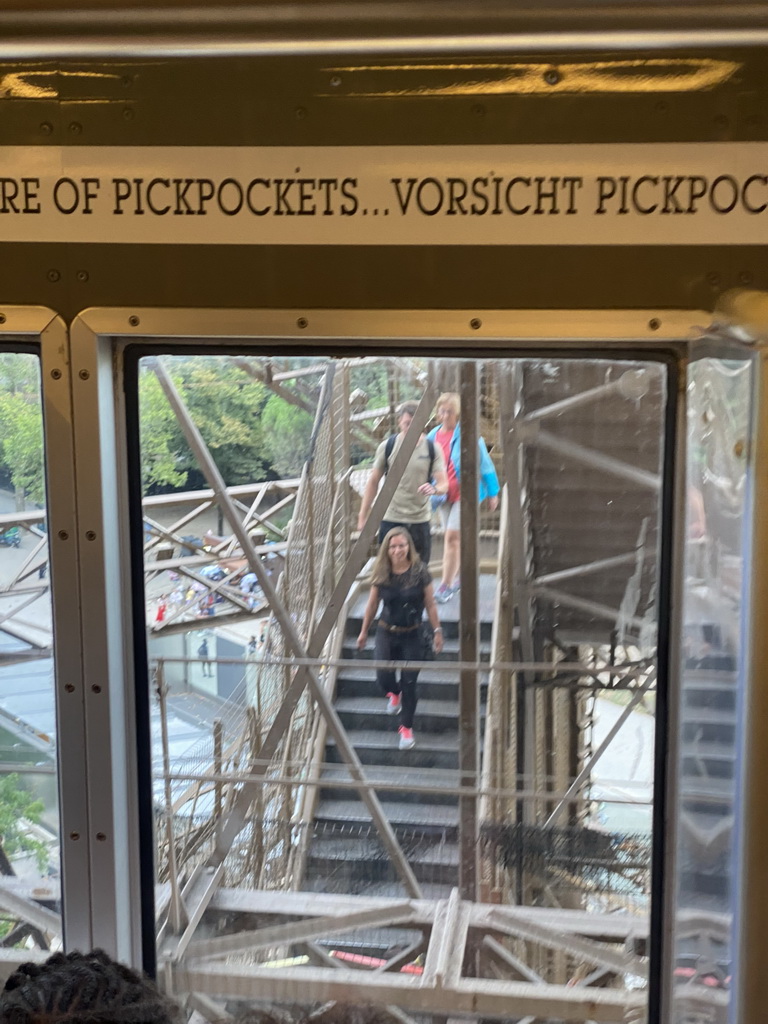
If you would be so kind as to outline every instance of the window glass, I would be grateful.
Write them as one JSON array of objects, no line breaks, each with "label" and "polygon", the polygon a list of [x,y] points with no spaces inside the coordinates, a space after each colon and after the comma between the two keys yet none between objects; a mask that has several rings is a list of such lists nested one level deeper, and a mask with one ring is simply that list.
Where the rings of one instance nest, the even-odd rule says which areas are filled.
[{"label": "window glass", "polygon": [[55,696],[52,654],[52,629],[44,467],[44,452],[39,359],[34,353],[0,350],[0,944],[29,950],[56,948],[61,943],[60,906],[59,815],[57,789]]},{"label": "window glass", "polygon": [[738,715],[738,667],[741,660],[743,519],[746,508],[747,464],[752,367],[750,362],[707,358],[691,362],[688,379],[689,413],[686,572],[678,763],[679,810],[677,836],[678,857],[677,934],[674,974],[675,1022],[726,1020],[732,981],[731,936],[733,901],[732,873],[737,766],[740,758]]},{"label": "window glass", "polygon": [[[261,1005],[314,1008],[351,998],[388,1007],[391,1013],[508,1017],[511,991],[526,1021],[643,1019],[647,1000],[661,503],[667,371],[659,362],[584,359],[289,358],[275,355],[169,355],[140,359],[138,384],[146,610],[153,730],[159,959],[207,1019]],[[380,524],[407,527],[378,544]]]}]

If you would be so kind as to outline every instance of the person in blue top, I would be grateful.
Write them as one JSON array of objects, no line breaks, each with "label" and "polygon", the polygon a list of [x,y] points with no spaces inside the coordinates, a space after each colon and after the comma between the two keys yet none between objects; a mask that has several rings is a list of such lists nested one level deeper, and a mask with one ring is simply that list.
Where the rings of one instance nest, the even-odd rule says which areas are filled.
[{"label": "person in blue top", "polygon": [[[438,506],[444,530],[444,543],[442,569],[442,579],[435,593],[435,601],[442,604],[451,599],[460,587],[460,456],[461,448],[459,418],[460,412],[460,399],[457,393],[444,393],[438,399],[435,412],[440,424],[428,434],[428,438],[439,444],[445,458],[448,480],[448,490],[444,500]],[[478,469],[479,501],[488,500],[489,507],[494,510],[498,507],[499,481],[484,440],[481,436],[478,440],[479,465]]]}]

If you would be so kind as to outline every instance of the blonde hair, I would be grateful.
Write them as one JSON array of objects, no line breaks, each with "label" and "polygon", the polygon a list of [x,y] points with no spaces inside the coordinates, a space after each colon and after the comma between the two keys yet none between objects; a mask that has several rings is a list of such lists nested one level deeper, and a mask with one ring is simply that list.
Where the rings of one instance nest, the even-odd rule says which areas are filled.
[{"label": "blonde hair", "polygon": [[409,561],[412,567],[420,563],[420,558],[414,544],[412,536],[406,528],[398,526],[388,531],[381,544],[372,569],[371,581],[373,585],[378,585],[386,581],[391,573],[391,565],[388,550],[390,540],[395,536],[402,536],[407,539],[409,550]]},{"label": "blonde hair", "polygon": [[461,406],[460,397],[457,393],[448,392],[440,395],[436,403],[435,410],[439,410],[443,406],[449,406],[458,418]]}]

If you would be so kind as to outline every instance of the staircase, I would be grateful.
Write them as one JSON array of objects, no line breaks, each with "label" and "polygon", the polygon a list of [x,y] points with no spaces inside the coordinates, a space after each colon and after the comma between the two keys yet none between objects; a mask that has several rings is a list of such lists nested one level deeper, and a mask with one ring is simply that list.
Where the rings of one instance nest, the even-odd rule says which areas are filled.
[{"label": "staircase", "polygon": [[[458,673],[446,667],[458,659],[458,597],[438,608],[444,632],[444,648],[431,667],[420,672],[414,732],[416,747],[405,752],[398,749],[399,715],[389,716],[375,680],[375,670],[368,664],[374,656],[372,641],[362,653],[355,649],[367,597],[364,593],[349,611],[342,657],[353,662],[338,673],[335,706],[424,894],[425,899],[444,899],[458,883],[458,798],[455,791],[459,782]],[[334,741],[330,737],[325,747],[323,779],[312,828],[304,886],[305,890],[397,898],[408,895],[356,790],[343,785],[352,779]],[[481,660],[489,660],[494,577],[481,576]],[[355,933],[358,940],[333,947],[375,955],[394,945],[391,930],[386,937]],[[486,682],[484,672],[480,677],[481,720],[479,727],[482,738]]]}]

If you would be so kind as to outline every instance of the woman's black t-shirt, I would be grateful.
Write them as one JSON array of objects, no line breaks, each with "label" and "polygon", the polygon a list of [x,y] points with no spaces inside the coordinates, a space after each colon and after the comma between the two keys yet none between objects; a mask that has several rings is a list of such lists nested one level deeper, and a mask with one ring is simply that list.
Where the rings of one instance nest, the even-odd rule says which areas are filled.
[{"label": "woman's black t-shirt", "polygon": [[383,607],[380,617],[380,621],[392,626],[403,628],[418,626],[422,619],[424,608],[424,592],[432,580],[430,572],[422,562],[410,567],[403,573],[399,574],[391,573],[385,582],[378,584],[379,594],[383,602]]}]

